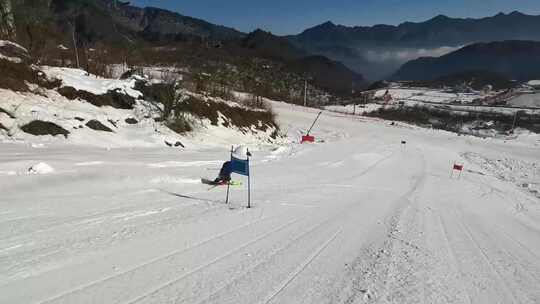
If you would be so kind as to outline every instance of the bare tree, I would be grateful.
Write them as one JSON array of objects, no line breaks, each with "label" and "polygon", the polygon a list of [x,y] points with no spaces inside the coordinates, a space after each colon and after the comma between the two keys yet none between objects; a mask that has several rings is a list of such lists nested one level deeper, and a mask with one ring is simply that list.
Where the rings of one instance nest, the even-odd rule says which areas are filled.
[{"label": "bare tree", "polygon": [[188,98],[181,86],[179,79],[178,74],[171,72],[167,72],[162,76],[162,80],[164,85],[164,89],[162,93],[161,103],[163,104],[163,119],[166,120],[170,119],[179,115],[179,111],[183,102]]},{"label": "bare tree", "polygon": [[69,24],[71,26],[72,30],[72,39],[75,56],[76,60],[77,68],[80,68],[80,62],[78,52],[77,42],[76,35],[76,30],[75,23],[70,21]]},{"label": "bare tree", "polygon": [[16,33],[14,23],[14,19],[12,11],[12,7],[11,0],[0,0],[0,39],[7,39],[12,40],[16,39]]},{"label": "bare tree", "polygon": [[45,49],[44,46],[48,41],[47,35],[53,20],[49,6],[51,1],[47,0],[11,0],[11,9],[14,21],[13,24],[15,28],[18,42],[23,45],[26,46],[30,54],[35,58],[41,58]]}]

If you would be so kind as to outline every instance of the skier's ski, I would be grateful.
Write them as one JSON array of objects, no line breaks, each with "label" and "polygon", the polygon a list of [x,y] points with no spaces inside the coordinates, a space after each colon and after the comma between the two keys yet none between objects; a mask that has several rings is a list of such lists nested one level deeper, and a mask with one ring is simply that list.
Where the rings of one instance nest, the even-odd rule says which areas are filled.
[{"label": "skier's ski", "polygon": [[228,185],[233,186],[237,186],[242,185],[242,182],[236,181],[230,181],[229,183],[225,182],[215,182],[215,181],[204,178],[201,178],[201,182],[204,184],[213,186],[217,187],[218,186],[224,186]]}]

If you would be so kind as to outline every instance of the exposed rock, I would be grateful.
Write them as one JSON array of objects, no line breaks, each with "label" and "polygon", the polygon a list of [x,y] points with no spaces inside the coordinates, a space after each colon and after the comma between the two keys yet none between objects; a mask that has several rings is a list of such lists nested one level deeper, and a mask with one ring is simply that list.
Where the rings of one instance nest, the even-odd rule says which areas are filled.
[{"label": "exposed rock", "polygon": [[117,123],[117,121],[113,121],[112,119],[108,119],[108,122],[116,128],[118,128]]},{"label": "exposed rock", "polygon": [[97,120],[90,120],[90,121],[86,123],[86,126],[94,130],[99,131],[109,132],[113,132],[113,130],[104,125],[100,122]]},{"label": "exposed rock", "polygon": [[24,92],[29,90],[27,83],[32,83],[50,89],[60,85],[60,80],[48,80],[42,71],[35,70],[26,63],[20,63],[0,57],[0,69],[1,73],[0,82],[0,88],[16,91]]},{"label": "exposed rock", "polygon": [[135,102],[135,98],[117,91],[110,90],[105,94],[101,95],[97,95],[83,90],[78,90],[72,87],[66,86],[58,89],[58,92],[63,96],[71,100],[79,99],[84,100],[94,105],[99,107],[106,106],[110,106],[119,109],[133,109]]},{"label": "exposed rock", "polygon": [[131,118],[126,118],[125,121],[127,124],[136,124],[139,122],[134,118],[129,117]]},{"label": "exposed rock", "polygon": [[27,50],[23,47],[13,42],[4,40],[0,40],[0,58],[8,60],[15,63],[29,63],[31,58]]},{"label": "exposed rock", "polygon": [[124,80],[127,79],[131,78],[132,76],[136,74],[137,71],[132,69],[129,70],[123,73],[120,77],[120,79]]},{"label": "exposed rock", "polygon": [[31,174],[50,174],[55,172],[54,168],[47,164],[47,163],[42,162],[32,166],[28,169],[28,173]]},{"label": "exposed rock", "polygon": [[164,141],[167,146],[171,147],[175,146],[173,147],[180,147],[185,148],[185,146],[179,141],[173,142],[175,143],[166,140]]},{"label": "exposed rock", "polygon": [[63,135],[66,139],[70,133],[70,132],[59,126],[51,122],[43,121],[39,120],[35,120],[21,127],[21,130],[26,133],[38,136],[50,135],[54,136],[59,135]]}]

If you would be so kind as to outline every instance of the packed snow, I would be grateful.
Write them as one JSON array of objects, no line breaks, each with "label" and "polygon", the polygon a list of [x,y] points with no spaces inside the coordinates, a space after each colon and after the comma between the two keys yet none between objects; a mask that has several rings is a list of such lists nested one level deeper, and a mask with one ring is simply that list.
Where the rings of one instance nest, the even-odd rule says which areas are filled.
[{"label": "packed snow", "polygon": [[346,114],[362,115],[363,114],[372,112],[377,110],[383,107],[383,106],[378,104],[370,103],[371,104],[353,105],[355,104],[345,105],[335,105],[325,106],[324,108],[329,111]]},{"label": "packed snow", "polygon": [[[224,127],[226,117],[221,117],[221,123],[213,126],[209,120],[196,117],[187,117],[192,119],[194,130],[193,134],[181,135],[177,134],[161,124],[155,121],[156,114],[155,105],[142,99],[142,93],[134,89],[136,81],[142,79],[137,76],[127,79],[114,79],[98,77],[79,69],[52,67],[40,67],[48,77],[62,80],[62,86],[69,86],[98,95],[106,93],[111,90],[118,90],[137,99],[133,110],[117,109],[109,106],[97,107],[83,100],[70,100],[53,90],[47,90],[36,86],[32,92],[16,92],[0,88],[0,124],[8,130],[0,129],[0,137],[10,141],[38,141],[47,143],[64,142],[64,138],[56,138],[52,136],[42,136],[38,139],[22,131],[20,127],[35,120],[52,122],[70,132],[68,142],[72,144],[107,148],[130,147],[151,147],[162,146],[168,143],[173,146],[179,143],[184,146],[225,146],[254,143],[273,140],[270,136],[276,129],[268,128],[264,131],[252,129],[250,133],[234,127]],[[101,132],[90,129],[85,124],[92,120],[96,120],[114,131],[112,132]],[[213,101],[226,103],[230,106],[241,106],[237,103],[216,98],[187,92],[201,99],[209,99]],[[127,123],[125,119],[136,119],[136,124]]]},{"label": "packed snow", "polygon": [[476,99],[486,97],[478,93],[451,93],[438,90],[428,89],[418,89],[396,88],[397,89],[379,90],[375,93],[375,98],[381,98],[388,92],[394,101],[415,101],[420,102],[443,103],[459,102],[460,103],[469,103]]},{"label": "packed snow", "polygon": [[540,86],[540,80],[531,80],[527,82],[528,85],[533,86]]},{"label": "packed snow", "polygon": [[[119,146],[113,149],[62,141],[40,142],[41,148],[32,147],[33,138],[0,142],[0,303],[540,303],[540,200],[535,193],[523,189],[524,182],[537,188],[540,158],[540,138],[533,134],[512,140],[484,139],[422,128],[392,126],[382,120],[325,112],[312,132],[318,143],[301,145],[297,142],[310,126],[319,111],[277,102],[272,104],[288,140],[278,145],[255,140],[242,142],[251,151],[251,209],[247,208],[247,179],[234,175],[243,185],[230,187],[230,205],[224,205],[226,187],[211,188],[196,181],[202,177],[213,178],[218,174],[221,163],[230,157],[230,144],[240,144],[240,135],[222,132],[200,137],[196,134],[185,150],[154,146]],[[53,175],[3,174],[22,171],[42,161],[56,170]],[[450,176],[453,162],[463,163],[466,167],[460,178]]]},{"label": "packed snow", "polygon": [[540,108],[540,93],[536,93],[532,94],[524,94],[516,97],[510,100],[508,103],[513,106],[526,107],[533,107]]},{"label": "packed snow", "polygon": [[41,162],[37,164],[32,166],[28,169],[28,172],[31,174],[49,174],[54,172],[56,170],[46,163]]},{"label": "packed snow", "polygon": [[55,78],[62,80],[62,85],[72,87],[78,90],[86,91],[98,95],[105,94],[111,90],[120,90],[125,94],[137,98],[141,97],[142,93],[134,89],[136,78],[126,80],[103,78],[89,73],[80,69],[45,66],[41,68],[48,77]]}]

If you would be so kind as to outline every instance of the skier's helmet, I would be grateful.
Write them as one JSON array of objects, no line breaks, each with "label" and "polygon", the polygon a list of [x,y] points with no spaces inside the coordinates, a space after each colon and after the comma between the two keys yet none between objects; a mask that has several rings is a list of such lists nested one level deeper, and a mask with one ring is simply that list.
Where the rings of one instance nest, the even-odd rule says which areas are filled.
[{"label": "skier's helmet", "polygon": [[251,156],[251,154],[249,151],[248,147],[246,146],[240,145],[242,146],[238,146],[233,152],[233,156],[239,159],[247,159],[248,156]]}]

